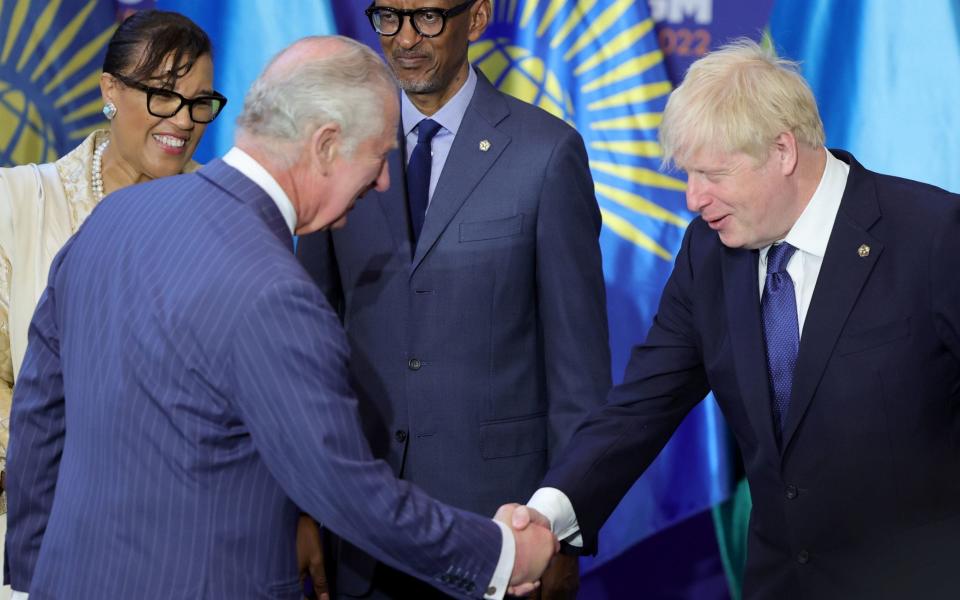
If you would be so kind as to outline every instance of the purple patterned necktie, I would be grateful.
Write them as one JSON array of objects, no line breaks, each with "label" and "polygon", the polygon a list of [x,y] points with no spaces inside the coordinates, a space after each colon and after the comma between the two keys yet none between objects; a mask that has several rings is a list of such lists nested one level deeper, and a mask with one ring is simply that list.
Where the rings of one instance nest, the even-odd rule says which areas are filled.
[{"label": "purple patterned necktie", "polygon": [[798,315],[793,281],[786,271],[786,267],[796,248],[786,243],[771,246],[767,255],[767,274],[761,302],[761,309],[767,357],[767,369],[772,395],[774,420],[778,443],[781,436],[784,420],[789,407],[794,370],[797,358],[799,343]]},{"label": "purple patterned necktie", "polygon": [[428,200],[431,175],[432,158],[431,141],[441,128],[440,124],[430,119],[423,119],[418,125],[418,140],[407,167],[406,177],[408,204],[414,247],[415,247],[424,223]]}]

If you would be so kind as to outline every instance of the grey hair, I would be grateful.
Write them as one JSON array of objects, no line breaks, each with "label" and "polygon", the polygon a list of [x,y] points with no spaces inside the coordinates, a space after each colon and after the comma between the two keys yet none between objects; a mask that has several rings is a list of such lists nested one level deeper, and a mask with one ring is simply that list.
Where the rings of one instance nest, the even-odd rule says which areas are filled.
[{"label": "grey hair", "polygon": [[283,158],[292,163],[306,140],[321,126],[332,122],[340,126],[342,134],[344,155],[349,157],[361,142],[383,132],[387,125],[383,111],[385,91],[396,98],[397,90],[395,79],[378,54],[364,44],[342,36],[311,36],[296,43],[337,39],[345,48],[321,57],[311,58],[274,73],[270,68],[284,53],[278,54],[253,84],[245,97],[243,111],[236,121],[241,134],[254,136]]},{"label": "grey hair", "polygon": [[743,152],[759,163],[767,159],[772,143],[780,133],[791,132],[799,143],[812,147],[822,147],[825,142],[824,130],[812,91],[798,71],[798,63],[776,57],[772,50],[761,46],[752,40],[743,37],[708,54],[691,65],[681,85],[671,94],[664,111],[659,133],[665,167],[672,163],[682,168],[693,154],[704,148],[725,152]]}]

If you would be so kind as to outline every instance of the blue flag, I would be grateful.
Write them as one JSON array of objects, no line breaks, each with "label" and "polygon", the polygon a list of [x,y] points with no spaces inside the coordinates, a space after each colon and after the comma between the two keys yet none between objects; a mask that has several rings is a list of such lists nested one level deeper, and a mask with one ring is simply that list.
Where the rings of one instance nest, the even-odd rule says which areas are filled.
[{"label": "blue flag", "polygon": [[769,27],[776,50],[785,57],[801,61],[801,69],[816,95],[826,130],[828,146],[849,149],[867,168],[934,184],[955,192],[960,191],[960,18],[960,4],[955,0],[930,0],[918,3],[851,0],[840,3],[829,0],[776,0]]},{"label": "blue flag", "polygon": [[20,0],[16,2],[0,2],[0,166],[52,161],[75,147],[94,129],[105,126],[99,87],[101,69],[106,46],[116,27],[114,3],[95,0]]},{"label": "blue flag", "polygon": [[[685,181],[676,174],[662,174],[658,169],[662,153],[656,139],[661,113],[672,88],[646,3],[633,0],[582,0],[575,2],[536,0],[513,0],[494,3],[493,21],[484,38],[471,46],[470,58],[499,89],[542,108],[574,125],[585,139],[604,224],[601,235],[615,382],[621,378],[631,347],[643,340],[650,326],[686,226],[693,215],[685,208]],[[727,454],[728,440],[722,417],[712,398],[693,411],[652,466],[633,487],[601,532],[599,556],[585,561],[586,571],[607,561],[644,538],[726,498],[733,483]]]},{"label": "blue flag", "polygon": [[202,163],[226,153],[232,145],[235,121],[242,109],[244,96],[250,85],[276,53],[296,40],[309,35],[331,34],[336,32],[329,0],[295,0],[280,2],[266,2],[259,0],[156,0],[157,9],[178,11],[192,19],[211,36],[214,48],[214,69],[215,87],[228,98],[228,103],[219,117],[208,128],[193,158]]}]

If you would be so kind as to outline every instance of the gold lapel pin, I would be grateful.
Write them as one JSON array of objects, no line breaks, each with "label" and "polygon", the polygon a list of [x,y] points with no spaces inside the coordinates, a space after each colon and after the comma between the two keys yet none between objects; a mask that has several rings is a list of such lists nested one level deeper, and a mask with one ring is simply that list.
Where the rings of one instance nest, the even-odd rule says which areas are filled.
[{"label": "gold lapel pin", "polygon": [[864,258],[868,257],[870,253],[870,247],[865,244],[861,244],[857,250],[859,257]]},{"label": "gold lapel pin", "polygon": [[481,152],[485,152],[489,151],[491,147],[491,144],[487,139],[483,140],[479,143],[479,148]]}]

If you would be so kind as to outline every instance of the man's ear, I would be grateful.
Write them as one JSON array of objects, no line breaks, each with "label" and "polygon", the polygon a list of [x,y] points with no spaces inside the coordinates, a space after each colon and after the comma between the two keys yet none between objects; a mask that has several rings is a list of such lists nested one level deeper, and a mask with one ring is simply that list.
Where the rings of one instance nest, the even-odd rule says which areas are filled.
[{"label": "man's ear", "polygon": [[774,151],[778,162],[780,173],[785,176],[793,174],[797,167],[798,163],[798,153],[797,140],[792,132],[781,132],[774,141]]},{"label": "man's ear", "polygon": [[339,125],[335,123],[328,123],[321,126],[311,135],[310,142],[310,150],[315,163],[320,165],[324,175],[330,174],[333,165],[337,158],[342,146],[342,133]]},{"label": "man's ear", "polygon": [[491,8],[489,0],[481,0],[470,9],[470,26],[467,39],[471,42],[476,42],[482,36],[490,22]]}]

